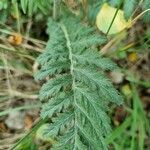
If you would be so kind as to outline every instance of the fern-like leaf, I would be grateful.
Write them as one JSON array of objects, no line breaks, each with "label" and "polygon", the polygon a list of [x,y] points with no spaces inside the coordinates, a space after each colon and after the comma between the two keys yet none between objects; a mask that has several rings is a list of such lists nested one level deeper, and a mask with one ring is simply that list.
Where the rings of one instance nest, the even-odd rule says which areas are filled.
[{"label": "fern-like leaf", "polygon": [[96,46],[105,42],[106,38],[98,34],[94,33],[94,29],[82,25],[75,19],[70,18],[62,20],[59,24],[49,19],[48,32],[51,38],[48,42],[45,52],[39,56],[38,61],[41,65],[41,70],[36,74],[36,79],[40,80],[49,77],[49,81],[42,86],[39,97],[44,103],[41,113],[41,117],[44,118],[48,117],[52,118],[52,122],[49,127],[45,132],[45,137],[54,137],[58,141],[53,146],[53,150],[106,150],[107,146],[105,142],[105,138],[110,131],[111,131],[109,118],[106,112],[108,109],[108,103],[113,102],[118,104],[122,104],[122,98],[115,89],[110,81],[104,73],[105,70],[112,70],[116,68],[116,65],[109,59],[101,56],[96,49]]}]

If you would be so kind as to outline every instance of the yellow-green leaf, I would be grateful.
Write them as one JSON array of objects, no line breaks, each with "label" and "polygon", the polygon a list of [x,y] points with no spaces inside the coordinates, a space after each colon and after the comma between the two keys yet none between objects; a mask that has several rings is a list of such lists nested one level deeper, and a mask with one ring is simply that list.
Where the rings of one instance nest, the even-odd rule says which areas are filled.
[{"label": "yellow-green leaf", "polygon": [[[99,12],[96,19],[96,24],[99,30],[103,32],[103,33],[107,33],[109,27],[112,21],[114,16],[117,9],[111,6],[106,3],[104,3]],[[119,10],[117,14],[113,23],[109,32],[109,34],[115,34],[119,32],[128,27],[131,22],[131,20],[127,21],[125,20],[124,16],[124,12],[121,10]]]}]

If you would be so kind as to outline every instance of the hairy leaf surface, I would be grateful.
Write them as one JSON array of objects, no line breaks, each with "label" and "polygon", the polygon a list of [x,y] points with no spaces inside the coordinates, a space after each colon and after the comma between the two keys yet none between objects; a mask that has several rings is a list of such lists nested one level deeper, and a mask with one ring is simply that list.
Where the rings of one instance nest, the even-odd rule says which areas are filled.
[{"label": "hairy leaf surface", "polygon": [[44,102],[40,117],[45,118],[47,117],[52,118],[52,122],[45,131],[45,137],[53,137],[57,139],[57,141],[53,146],[54,150],[93,150],[107,150],[107,145],[105,142],[105,138],[111,130],[110,125],[110,121],[106,111],[108,111],[108,103],[113,102],[118,104],[122,104],[122,98],[115,89],[110,81],[105,74],[105,70],[112,70],[116,68],[116,66],[109,58],[105,58],[100,55],[95,47],[105,42],[106,38],[95,33],[94,29],[78,23],[79,22],[75,19],[70,18],[63,20],[59,23],[49,20],[48,31],[50,38],[44,53],[39,56],[38,61],[41,65],[41,70],[36,74],[36,79],[40,80],[46,78],[50,79],[41,87],[39,98]]}]

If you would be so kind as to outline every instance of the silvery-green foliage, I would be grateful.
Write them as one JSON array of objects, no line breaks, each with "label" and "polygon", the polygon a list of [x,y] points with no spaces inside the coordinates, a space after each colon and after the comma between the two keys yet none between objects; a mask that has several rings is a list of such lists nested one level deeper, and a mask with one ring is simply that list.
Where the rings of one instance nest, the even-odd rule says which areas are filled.
[{"label": "silvery-green foliage", "polygon": [[44,52],[39,56],[37,60],[42,67],[36,75],[36,79],[39,80],[48,79],[46,83],[41,88],[39,96],[40,100],[44,103],[42,107],[41,114],[41,118],[52,118],[52,123],[50,123],[49,128],[45,130],[44,135],[47,137],[51,137],[55,138],[57,142],[53,146],[53,150],[107,150],[107,146],[105,139],[111,130],[109,117],[106,112],[108,111],[108,103],[112,102],[120,105],[122,102],[122,98],[107,77],[105,73],[106,70],[114,70],[117,66],[109,58],[105,58],[100,55],[96,48],[99,45],[106,42],[106,38],[95,33],[94,29],[90,27],[82,25],[78,20],[70,18],[68,19],[64,19],[58,23],[57,23],[50,19],[48,22],[48,29],[47,31],[50,36],[47,46]]}]

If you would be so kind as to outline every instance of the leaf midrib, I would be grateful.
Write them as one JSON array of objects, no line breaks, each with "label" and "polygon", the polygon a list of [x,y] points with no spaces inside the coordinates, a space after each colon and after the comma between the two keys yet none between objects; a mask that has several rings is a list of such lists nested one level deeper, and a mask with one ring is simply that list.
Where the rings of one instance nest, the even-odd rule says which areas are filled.
[{"label": "leaf midrib", "polygon": [[[61,23],[60,26],[65,36],[66,40],[66,44],[69,51],[69,55],[70,65],[71,63],[70,68],[70,73],[72,77],[72,83],[73,97],[74,104],[76,105],[76,102],[74,94],[75,96],[75,79],[73,71],[74,71],[74,66],[73,55],[72,51],[71,44],[68,32],[67,33],[67,29],[64,24]],[[77,128],[76,123],[77,125],[75,110],[74,113],[74,117],[75,115],[74,120],[74,122],[75,126],[74,124],[75,131],[74,129],[75,133],[75,139],[74,142],[75,140],[74,148],[72,149],[76,150],[77,149],[76,144],[77,138],[76,140],[77,136]]]}]

